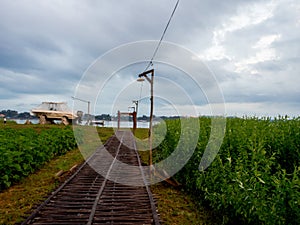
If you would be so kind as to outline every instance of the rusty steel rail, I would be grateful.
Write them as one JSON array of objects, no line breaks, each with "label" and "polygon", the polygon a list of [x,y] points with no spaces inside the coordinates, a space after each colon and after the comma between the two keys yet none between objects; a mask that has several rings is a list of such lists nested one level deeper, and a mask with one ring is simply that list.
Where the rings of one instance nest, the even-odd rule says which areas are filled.
[{"label": "rusty steel rail", "polygon": [[[67,180],[40,205],[34,211],[22,224],[101,224],[160,224],[154,200],[149,187],[138,155],[135,141],[131,132],[127,131],[118,131],[105,145],[105,149],[109,152],[108,156],[103,154],[104,147],[100,148]],[[119,182],[124,178],[124,174],[137,180],[144,182],[144,185],[129,185]],[[140,169],[136,170],[129,169],[126,174],[120,165],[123,163],[134,166]],[[105,171],[105,176],[101,175],[100,171]],[[97,165],[96,169],[93,165]]]}]

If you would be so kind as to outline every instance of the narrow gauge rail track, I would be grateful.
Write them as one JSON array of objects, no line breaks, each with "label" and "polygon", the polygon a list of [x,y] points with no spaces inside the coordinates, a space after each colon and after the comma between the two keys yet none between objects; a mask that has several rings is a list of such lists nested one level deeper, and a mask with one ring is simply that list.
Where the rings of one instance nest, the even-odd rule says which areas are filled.
[{"label": "narrow gauge rail track", "polygon": [[[114,136],[109,139],[105,145],[105,149],[111,154],[103,154],[104,146],[100,148],[63,184],[23,222],[22,224],[120,224],[160,224],[159,219],[153,197],[147,184],[146,177],[139,158],[132,133],[128,131],[118,131]],[[130,169],[124,172],[123,164],[134,166],[139,169]],[[130,179],[138,185],[128,185],[121,181]],[[104,171],[106,176],[99,175]]]}]

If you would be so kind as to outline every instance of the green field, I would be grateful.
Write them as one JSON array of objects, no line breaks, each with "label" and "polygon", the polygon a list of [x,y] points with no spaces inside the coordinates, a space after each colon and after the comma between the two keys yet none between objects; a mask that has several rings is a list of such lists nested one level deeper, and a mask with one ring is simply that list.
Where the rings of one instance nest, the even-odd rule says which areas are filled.
[{"label": "green field", "polygon": [[32,173],[54,157],[65,154],[66,152],[75,148],[76,144],[72,131],[69,127],[59,127],[49,126],[42,129],[40,126],[29,126],[31,127],[21,126],[18,130],[17,125],[8,126],[8,124],[2,126],[0,130],[0,171],[1,175],[0,180],[0,190],[7,188],[12,184],[17,182],[24,177],[25,177]]},{"label": "green field", "polygon": [[[191,159],[174,177],[184,186],[178,190],[170,188],[164,185],[156,185],[152,187],[154,194],[158,196],[159,209],[162,217],[166,224],[182,223],[199,224],[233,224],[297,224],[300,219],[299,201],[300,197],[300,151],[300,118],[290,119],[282,117],[274,120],[253,118],[231,118],[227,119],[225,136],[219,152],[212,164],[204,172],[198,169],[201,158],[208,142],[211,130],[211,118],[192,119],[187,124],[197,124],[196,119],[200,124],[197,144]],[[54,175],[60,170],[67,171],[76,164],[80,164],[84,160],[73,135],[72,127],[56,125],[19,125],[12,123],[0,124],[0,182],[1,186],[0,199],[0,224],[11,224],[22,221],[26,213],[36,204],[44,199],[62,180]],[[187,129],[181,133],[181,120],[167,120],[166,123],[154,127],[154,137],[158,137],[166,131],[163,140],[153,152],[155,162],[167,158],[174,150],[178,144],[180,136],[184,135],[184,142],[188,143],[192,130]],[[113,134],[113,128],[96,128],[103,143]],[[138,129],[136,135],[140,140],[147,137],[148,133],[147,129]],[[93,140],[82,136],[85,140],[82,144],[91,148],[95,148]],[[141,155],[147,165],[148,152],[144,150]],[[89,131],[82,134],[89,136]]]},{"label": "green field", "polygon": [[[186,190],[194,195],[198,202],[208,206],[221,215],[224,223],[251,224],[297,224],[300,220],[300,164],[300,118],[290,119],[286,117],[281,117],[274,120],[267,118],[262,119],[254,118],[227,118],[226,133],[220,151],[211,165],[204,172],[198,169],[201,158],[207,144],[210,132],[211,124],[211,118],[200,118],[199,140],[193,155],[186,165],[175,176],[177,180],[183,184]],[[166,158],[171,154],[178,143],[180,135],[180,120],[166,121],[167,129],[167,136],[154,152],[154,158],[157,163]]]},{"label": "green field", "polygon": [[[77,132],[77,139],[75,140],[72,127],[71,126],[57,125],[22,125],[11,123],[5,125],[1,123],[0,128],[0,191],[9,187],[23,178],[34,172],[43,166],[43,165],[56,157],[63,155],[77,147],[78,143],[82,143],[85,133],[83,132]],[[97,130],[93,128],[101,138],[104,141],[113,134],[113,130],[110,128],[97,128]],[[78,129],[85,129],[82,127],[78,127]]]}]

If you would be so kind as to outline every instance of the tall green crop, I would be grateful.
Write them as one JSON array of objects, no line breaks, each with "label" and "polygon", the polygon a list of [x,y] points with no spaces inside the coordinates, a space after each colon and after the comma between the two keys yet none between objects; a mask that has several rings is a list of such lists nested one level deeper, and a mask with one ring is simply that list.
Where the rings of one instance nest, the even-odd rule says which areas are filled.
[{"label": "tall green crop", "polygon": [[19,129],[15,128],[5,127],[0,130],[0,191],[8,187],[13,183],[18,181],[22,178],[33,172],[46,162],[56,156],[64,154],[68,151],[73,149],[76,147],[76,143],[71,127],[54,127],[41,129],[41,131],[31,128],[21,128]]},{"label": "tall green crop", "polygon": [[[254,224],[297,224],[300,219],[300,209],[299,205],[300,193],[300,167],[299,163],[300,151],[300,120],[283,117],[273,120],[266,118],[262,119],[254,118],[243,118],[245,119],[233,118],[227,119],[226,132],[221,148],[217,156],[213,162],[205,171],[201,172],[197,169],[209,138],[211,122],[209,118],[200,118],[200,133],[197,147],[192,157],[185,167],[176,174],[176,178],[185,185],[186,189],[195,194],[198,199],[204,203],[208,204],[214,209],[224,215],[224,221]],[[162,158],[166,158],[172,152],[178,138],[175,134],[180,129],[177,125],[179,121],[167,121],[168,132],[165,139],[157,149],[155,159],[159,162]]]}]

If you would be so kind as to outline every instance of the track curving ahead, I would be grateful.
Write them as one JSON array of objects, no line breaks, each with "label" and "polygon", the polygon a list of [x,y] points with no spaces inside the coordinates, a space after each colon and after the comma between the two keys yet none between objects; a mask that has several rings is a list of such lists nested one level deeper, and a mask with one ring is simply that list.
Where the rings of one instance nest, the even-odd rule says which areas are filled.
[{"label": "track curving ahead", "polygon": [[[21,224],[125,224],[160,224],[159,219],[153,197],[147,184],[144,172],[137,151],[134,138],[130,131],[117,131],[115,135],[109,139],[105,145],[105,149],[110,153],[110,159],[104,160],[103,150],[104,146],[98,149],[82,166],[43,203]],[[140,173],[135,170],[126,172],[128,177],[136,179],[137,182],[144,182],[143,186],[130,186],[117,182],[118,170],[122,177],[125,172],[118,169],[118,162],[121,162],[139,168]],[[94,166],[89,166],[98,162],[102,162],[97,164],[97,170],[105,170],[106,176],[102,176],[96,171]],[[111,177],[116,177],[116,179],[106,179]]]}]

